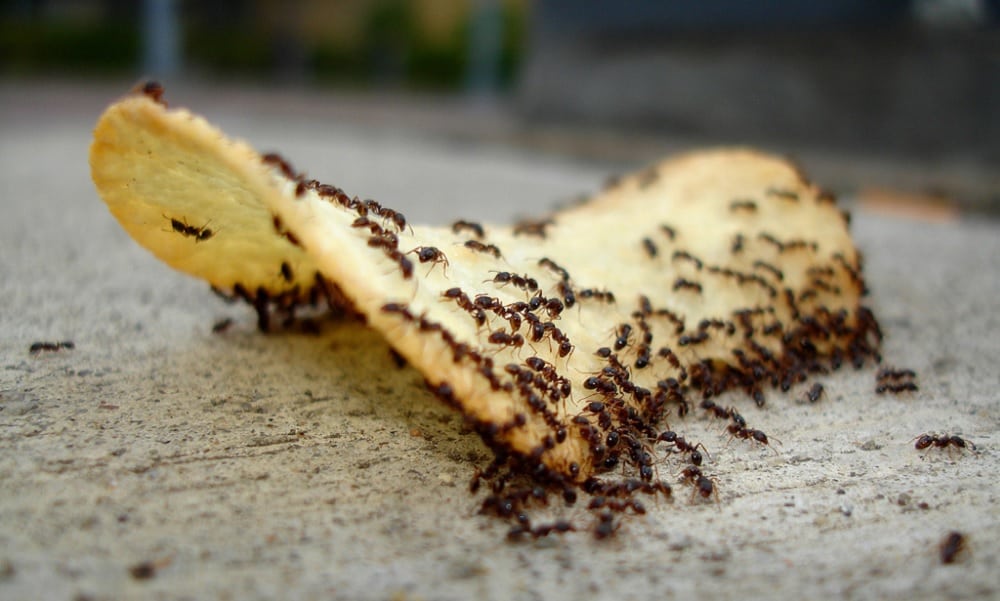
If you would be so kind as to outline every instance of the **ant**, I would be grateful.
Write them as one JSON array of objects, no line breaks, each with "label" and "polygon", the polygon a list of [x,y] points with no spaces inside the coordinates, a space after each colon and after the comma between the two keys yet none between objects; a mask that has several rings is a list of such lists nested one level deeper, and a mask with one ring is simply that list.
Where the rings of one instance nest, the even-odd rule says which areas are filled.
[{"label": "ant", "polygon": [[507,536],[508,540],[515,540],[525,534],[530,535],[535,539],[547,536],[553,532],[560,533],[564,533],[576,530],[574,526],[569,522],[565,520],[559,520],[550,524],[545,524],[533,528],[532,529],[525,519],[526,523],[515,526],[508,532]]},{"label": "ant", "polygon": [[212,238],[215,234],[212,230],[207,227],[210,221],[200,228],[188,225],[185,219],[180,220],[163,215],[163,217],[170,220],[173,231],[177,232],[187,237],[194,237],[196,242],[204,241]]},{"label": "ant", "polygon": [[752,263],[754,268],[763,269],[770,272],[775,276],[777,280],[782,281],[784,280],[784,276],[783,272],[772,264],[762,260],[756,260]]},{"label": "ant", "polygon": [[695,466],[690,466],[681,471],[681,481],[694,487],[692,491],[692,501],[695,494],[699,494],[702,498],[707,499],[714,495],[717,504],[719,501],[717,487],[715,478],[709,478],[704,475],[699,467]]},{"label": "ant", "polygon": [[682,335],[678,340],[678,345],[680,346],[697,345],[703,343],[709,339],[709,334],[703,330],[695,335]]},{"label": "ant", "polygon": [[799,197],[797,193],[791,190],[771,187],[769,187],[765,192],[765,194],[792,201],[798,201]]},{"label": "ant", "polygon": [[55,352],[64,349],[71,350],[75,348],[75,344],[71,341],[63,341],[61,342],[36,342],[31,344],[29,350],[29,354],[37,354],[42,351]]},{"label": "ant", "polygon": [[876,387],[875,391],[878,395],[887,392],[896,393],[919,390],[918,386],[911,380],[917,376],[913,370],[906,369],[881,368],[876,375]]},{"label": "ant", "polygon": [[557,285],[558,292],[563,295],[563,301],[566,308],[572,307],[576,302],[575,294],[571,286],[565,281],[560,281]]},{"label": "ant", "polygon": [[584,289],[579,291],[579,294],[582,299],[588,299],[593,298],[598,301],[610,303],[615,303],[616,301],[614,294],[610,291],[591,289]]},{"label": "ant", "polygon": [[688,280],[684,278],[677,278],[673,285],[673,290],[676,291],[682,288],[689,289],[698,293],[702,293],[702,284]]},{"label": "ant", "polygon": [[676,239],[676,230],[672,227],[665,224],[661,224],[660,227],[661,231],[672,241]]},{"label": "ant", "polygon": [[682,437],[677,435],[675,432],[668,430],[661,433],[657,438],[657,442],[666,442],[675,446],[677,452],[686,453],[690,453],[691,463],[699,467],[702,463],[702,454],[698,449],[705,451],[705,455],[708,455],[707,450],[702,443],[691,444]]},{"label": "ant", "polygon": [[563,282],[568,282],[570,278],[568,271],[548,258],[543,258],[539,260],[538,264],[551,270],[558,274]]},{"label": "ant", "polygon": [[824,386],[820,383],[814,383],[811,388],[807,391],[806,396],[809,402],[816,403],[824,393]]},{"label": "ant", "polygon": [[730,202],[730,210],[734,212],[738,211],[743,210],[750,212],[757,212],[757,206],[755,202],[751,200],[741,200],[737,199]]},{"label": "ant", "polygon": [[280,272],[282,276],[286,282],[292,282],[294,278],[293,272],[291,267],[289,263],[283,261],[280,268]]},{"label": "ant", "polygon": [[[301,247],[301,243],[293,233],[284,229],[282,221],[278,215],[274,214],[272,216],[272,224],[277,234],[284,237],[288,242],[297,247]],[[176,224],[174,224],[175,231],[177,228]],[[172,223],[177,220],[171,219]]]},{"label": "ant", "polygon": [[404,279],[410,279],[413,274],[413,263],[402,253],[397,250],[392,250],[387,252],[390,259],[396,261],[403,275]]},{"label": "ant", "polygon": [[518,222],[514,225],[513,232],[514,236],[523,235],[537,236],[543,239],[547,238],[546,228],[554,224],[554,220],[549,218],[537,221],[526,220]]},{"label": "ant", "polygon": [[[400,212],[387,208],[382,207],[376,212],[383,218],[393,223],[396,227],[398,232],[401,232],[408,227],[407,221],[404,215]],[[410,227],[412,234],[412,226],[411,229]]]},{"label": "ant", "polygon": [[598,496],[592,499],[588,505],[588,509],[592,510],[597,509],[606,508],[618,513],[623,513],[631,508],[634,513],[641,515],[646,514],[646,508],[641,502],[633,498],[629,498],[623,500]]},{"label": "ant", "polygon": [[137,91],[146,96],[158,104],[166,106],[166,102],[162,99],[164,92],[164,87],[159,82],[153,81],[148,81],[133,88],[133,91]]},{"label": "ant", "polygon": [[956,531],[952,531],[944,538],[939,547],[941,562],[945,564],[951,564],[955,562],[958,556],[966,547],[966,537],[961,533]]},{"label": "ant", "polygon": [[481,239],[485,236],[484,228],[478,223],[463,220],[459,220],[454,222],[451,226],[453,233],[457,234],[464,229],[469,230],[478,238]]},{"label": "ant", "polygon": [[276,153],[270,153],[262,156],[262,162],[273,167],[277,167],[287,179],[294,180],[298,177],[296,173],[289,163],[283,157]]},{"label": "ant", "polygon": [[939,448],[948,448],[952,446],[961,449],[966,449],[975,450],[976,448],[973,443],[964,439],[957,435],[948,435],[946,434],[940,435],[929,433],[924,433],[910,440],[916,440],[915,447],[918,450],[924,450],[932,446]]},{"label": "ant", "polygon": [[226,331],[233,325],[234,321],[233,319],[228,317],[220,320],[215,323],[212,327],[212,333],[222,333]]},{"label": "ant", "polygon": [[493,332],[489,335],[488,340],[490,343],[497,344],[519,348],[523,347],[525,341],[522,335],[516,333],[512,335],[501,329]]},{"label": "ant", "polygon": [[658,249],[654,242],[650,238],[646,237],[642,239],[642,243],[645,253],[651,258],[655,258],[658,254]]},{"label": "ant", "polygon": [[736,234],[733,239],[730,250],[732,254],[736,254],[740,253],[743,249],[744,243],[744,238],[742,234]]},{"label": "ant", "polygon": [[615,351],[624,349],[629,343],[628,339],[632,330],[632,326],[628,324],[622,324],[615,330],[616,338],[614,345]]},{"label": "ant", "polygon": [[508,272],[497,272],[492,280],[494,283],[501,284],[511,283],[516,287],[529,292],[534,292],[538,290],[538,282],[533,278]]},{"label": "ant", "polygon": [[380,234],[374,235],[368,239],[367,244],[369,247],[376,248],[382,248],[387,251],[395,251],[398,247],[398,237],[394,234],[390,232],[381,232]]},{"label": "ant", "polygon": [[550,298],[545,300],[543,305],[550,318],[554,319],[558,318],[561,313],[564,309],[564,305],[563,302],[556,298]]},{"label": "ant", "polygon": [[450,264],[444,253],[437,248],[432,246],[419,246],[405,254],[416,254],[420,263],[433,262],[432,268],[437,264],[443,264],[445,272]]},{"label": "ant", "polygon": [[691,262],[700,271],[703,267],[703,262],[699,259],[690,253],[686,251],[680,250],[676,250],[672,256],[672,260],[682,259]]},{"label": "ant", "polygon": [[608,538],[614,535],[620,527],[620,522],[616,522],[610,510],[606,510],[598,516],[598,522],[593,530],[594,537],[599,540]]},{"label": "ant", "polygon": [[[739,422],[734,419],[734,423],[727,426],[727,431],[731,437],[739,438],[745,440],[753,440],[767,447],[777,454],[778,452],[770,446],[770,441],[767,435],[762,430],[747,428],[741,417]],[[774,440],[780,444],[780,440],[774,439]]]},{"label": "ant", "polygon": [[469,240],[464,243],[465,247],[475,251],[490,254],[498,259],[502,257],[500,249],[496,246],[492,244],[484,244],[475,240]]},{"label": "ant", "polygon": [[785,248],[785,244],[772,235],[766,232],[762,232],[758,234],[758,238],[771,244],[780,252],[784,252]]}]

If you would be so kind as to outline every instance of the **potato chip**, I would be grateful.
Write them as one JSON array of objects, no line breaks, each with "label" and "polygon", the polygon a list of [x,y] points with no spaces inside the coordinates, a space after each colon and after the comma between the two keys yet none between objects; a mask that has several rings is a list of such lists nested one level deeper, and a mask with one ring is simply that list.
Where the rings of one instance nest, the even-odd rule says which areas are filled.
[{"label": "potato chip", "polygon": [[321,290],[337,289],[336,303],[353,308],[425,377],[431,391],[464,414],[468,422],[501,457],[514,456],[523,468],[551,480],[576,483],[627,462],[648,480],[652,448],[668,413],[686,414],[692,401],[740,388],[762,403],[765,386],[787,387],[816,371],[876,355],[880,334],[873,315],[859,303],[866,289],[846,218],[833,201],[786,161],[746,149],[721,149],[679,156],[623,178],[584,204],[510,227],[457,222],[451,229],[411,225],[396,211],[298,175],[278,156],[261,156],[185,110],[168,110],[156,94],[136,93],[110,106],[97,123],[91,154],[93,178],[103,199],[131,236],[170,265],[261,306],[277,300],[289,307],[315,300]]}]

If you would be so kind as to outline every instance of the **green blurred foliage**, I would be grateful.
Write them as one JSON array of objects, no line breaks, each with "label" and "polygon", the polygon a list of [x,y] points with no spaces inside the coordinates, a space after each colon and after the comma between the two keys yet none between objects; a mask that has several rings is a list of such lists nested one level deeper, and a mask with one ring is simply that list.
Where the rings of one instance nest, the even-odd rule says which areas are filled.
[{"label": "green blurred foliage", "polygon": [[[460,89],[466,82],[470,43],[470,23],[466,18],[445,35],[429,36],[420,31],[409,3],[404,0],[386,0],[374,3],[365,16],[359,43],[346,43],[332,38],[297,43],[306,76],[320,83],[347,84],[364,87],[372,85],[441,90]],[[0,0],[0,73],[38,74],[51,73],[133,73],[140,67],[141,33],[138,10],[130,11],[129,20],[92,19],[88,20],[56,19],[16,13],[8,0]],[[203,76],[273,77],[280,62],[276,55],[283,50],[265,23],[255,22],[241,0],[218,3],[182,3],[183,61],[186,67]],[[498,70],[502,87],[512,82],[522,58],[527,16],[523,8],[502,2],[502,42]]]},{"label": "green blurred foliage", "polygon": [[140,42],[138,32],[133,24],[125,22],[102,22],[97,24],[25,19],[1,19],[0,24],[0,72],[8,73],[29,74],[44,72],[88,72],[110,73],[135,68],[139,54]]}]

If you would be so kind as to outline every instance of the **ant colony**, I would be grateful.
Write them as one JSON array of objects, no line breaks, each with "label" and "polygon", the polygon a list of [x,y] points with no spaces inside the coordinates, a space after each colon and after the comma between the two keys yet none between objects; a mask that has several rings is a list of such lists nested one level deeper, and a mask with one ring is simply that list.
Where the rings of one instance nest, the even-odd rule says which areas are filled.
[{"label": "ant colony", "polygon": [[[666,420],[698,411],[726,422],[728,437],[771,451],[776,440],[747,422],[735,408],[715,403],[720,395],[734,390],[763,407],[767,389],[787,389],[848,363],[858,368],[878,357],[882,335],[874,315],[861,303],[866,292],[859,255],[848,233],[849,216],[788,161],[747,150],[720,150],[684,155],[614,180],[595,196],[563,210],[506,227],[461,220],[441,228],[411,225],[401,213],[305,176],[276,154],[260,155],[183,109],[166,109],[159,86],[145,86],[108,108],[98,123],[91,152],[92,177],[110,210],[138,242],[177,269],[207,280],[224,297],[246,300],[257,312],[260,328],[271,328],[275,312],[291,323],[298,307],[325,306],[360,319],[387,338],[396,359],[422,372],[430,392],[460,412],[496,456],[492,463],[477,472],[469,488],[489,487],[481,511],[511,521],[510,538],[538,537],[585,528],[566,520],[533,524],[527,512],[558,497],[567,505],[576,505],[579,491],[589,495],[590,530],[598,539],[615,535],[622,515],[647,512],[639,497],[671,498],[674,484],[689,488],[691,501],[718,502],[721,487],[712,472],[709,448],[671,428]],[[917,387],[908,373],[886,372],[879,381],[880,392],[905,393]],[[809,402],[819,402],[824,387],[816,383],[804,393]],[[167,167],[179,176],[176,188],[160,185]]]}]

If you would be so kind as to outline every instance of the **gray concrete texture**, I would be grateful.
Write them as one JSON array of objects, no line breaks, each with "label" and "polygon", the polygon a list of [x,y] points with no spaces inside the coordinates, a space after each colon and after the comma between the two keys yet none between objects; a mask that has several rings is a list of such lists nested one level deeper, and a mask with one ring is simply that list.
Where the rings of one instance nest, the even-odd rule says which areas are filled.
[{"label": "gray concrete texture", "polygon": [[[0,599],[746,599],[750,598],[981,599],[1000,597],[1000,511],[998,507],[1000,348],[1000,225],[984,219],[931,223],[856,212],[853,230],[867,260],[870,301],[887,335],[883,351],[888,363],[918,370],[919,393],[875,396],[873,367],[824,375],[825,396],[814,405],[803,401],[804,387],[770,395],[763,410],[741,397],[727,398],[755,425],[781,441],[774,450],[727,438],[702,412],[670,422],[683,436],[704,442],[712,455],[705,468],[717,478],[719,502],[694,500],[680,483],[673,502],[647,500],[648,514],[626,518],[616,537],[598,542],[586,531],[521,543],[505,542],[508,524],[477,514],[479,500],[466,487],[475,467],[487,464],[490,454],[459,419],[424,390],[420,374],[394,365],[383,340],[356,322],[327,321],[321,335],[259,334],[249,308],[224,305],[202,283],[168,269],[130,240],[104,208],[89,179],[86,157],[92,123],[121,86],[0,83],[0,544]],[[377,125],[369,108],[352,120],[337,97],[168,88],[168,100],[191,107],[262,149],[280,149],[300,170],[403,210],[411,220],[445,222],[457,217],[505,220],[599,186],[608,170],[507,146],[463,144]],[[913,437],[928,431],[957,433],[977,446],[977,451],[914,450]],[[952,529],[967,535],[968,548],[953,565],[941,564],[938,544]],[[582,508],[555,504],[537,516],[564,516],[587,528],[594,517]],[[32,342],[73,340],[73,350],[30,355]],[[212,324],[228,316],[236,321],[224,334],[212,333]],[[663,462],[659,476],[675,481],[677,462]],[[425,113],[445,120],[457,114],[446,105]]]}]

